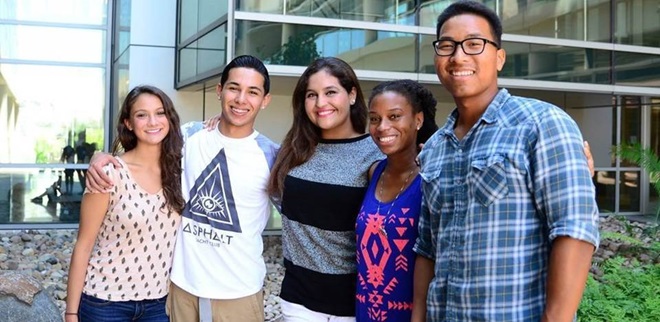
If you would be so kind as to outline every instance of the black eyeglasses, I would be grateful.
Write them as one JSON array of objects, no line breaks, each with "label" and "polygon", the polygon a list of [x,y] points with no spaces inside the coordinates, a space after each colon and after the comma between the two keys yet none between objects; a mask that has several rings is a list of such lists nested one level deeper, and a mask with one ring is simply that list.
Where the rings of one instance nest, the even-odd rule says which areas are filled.
[{"label": "black eyeglasses", "polygon": [[459,44],[465,54],[470,55],[477,55],[481,54],[484,50],[487,43],[491,44],[498,49],[500,49],[498,44],[490,40],[483,38],[468,38],[461,41],[456,41],[448,39],[443,39],[437,40],[432,43],[436,54],[439,56],[453,56]]}]

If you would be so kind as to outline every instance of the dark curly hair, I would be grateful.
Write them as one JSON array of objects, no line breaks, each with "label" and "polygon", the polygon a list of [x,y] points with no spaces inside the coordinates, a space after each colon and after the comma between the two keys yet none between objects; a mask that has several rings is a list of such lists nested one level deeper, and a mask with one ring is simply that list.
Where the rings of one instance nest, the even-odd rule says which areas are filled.
[{"label": "dark curly hair", "polygon": [[117,136],[112,145],[111,152],[113,155],[117,155],[123,151],[127,152],[135,148],[138,142],[136,135],[126,127],[125,120],[130,120],[130,113],[133,106],[139,97],[144,94],[156,96],[162,103],[167,118],[169,123],[169,131],[167,135],[163,140],[161,144],[161,153],[159,162],[161,170],[161,178],[163,193],[165,198],[165,202],[163,206],[168,206],[170,210],[174,211],[180,214],[184,206],[184,201],[181,190],[181,175],[182,171],[181,162],[182,155],[183,139],[180,128],[180,119],[170,98],[162,91],[155,87],[147,85],[142,85],[134,88],[127,95],[120,109],[117,124]]},{"label": "dark curly hair", "polygon": [[350,121],[355,132],[362,134],[366,132],[367,118],[368,111],[359,82],[355,73],[349,64],[339,58],[331,57],[324,57],[316,60],[310,64],[300,77],[292,95],[293,123],[283,142],[272,170],[267,190],[273,195],[281,195],[285,178],[291,169],[305,162],[311,158],[321,137],[321,130],[310,121],[305,109],[305,97],[310,77],[321,71],[325,71],[336,78],[341,86],[349,93],[355,88],[356,94],[355,103],[350,106]]},{"label": "dark curly hair", "polygon": [[395,80],[383,82],[374,87],[369,98],[369,106],[375,97],[385,92],[394,92],[404,97],[412,107],[414,113],[423,112],[424,120],[422,125],[417,134],[416,144],[424,143],[433,135],[438,128],[435,119],[437,102],[430,90],[429,90],[417,82],[409,79]]},{"label": "dark curly hair", "polygon": [[436,38],[439,38],[441,29],[445,22],[451,18],[459,15],[468,14],[473,14],[482,17],[487,20],[490,26],[492,35],[495,41],[501,49],[502,25],[500,20],[496,13],[488,7],[481,3],[476,1],[462,0],[449,5],[438,17],[436,31]]}]

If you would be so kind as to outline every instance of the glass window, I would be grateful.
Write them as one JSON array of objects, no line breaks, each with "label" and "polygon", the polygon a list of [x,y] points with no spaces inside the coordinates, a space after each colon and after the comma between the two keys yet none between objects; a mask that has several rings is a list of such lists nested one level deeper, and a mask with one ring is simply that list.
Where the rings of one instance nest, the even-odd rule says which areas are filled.
[{"label": "glass window", "polygon": [[[637,96],[623,96],[621,99],[621,144],[636,144],[641,143],[641,98]],[[634,164],[626,165],[622,163],[622,166],[637,166]]]},{"label": "glass window", "polygon": [[[106,78],[106,43],[109,0],[1,0],[0,8],[0,57],[12,63],[0,63],[0,119],[5,120],[0,127],[0,223],[77,222],[84,181],[84,171],[93,151],[103,149],[106,126],[105,114],[107,89]],[[119,25],[128,26],[128,19],[120,20]],[[127,0],[118,5],[126,10]]]},{"label": "glass window", "polygon": [[559,0],[541,1],[512,1],[498,0],[498,13],[502,20],[503,29],[506,33],[579,40],[610,42],[610,0],[570,1]]},{"label": "glass window", "polygon": [[105,25],[107,14],[107,0],[59,0],[55,1],[49,0],[2,0],[0,3],[0,19],[31,21],[58,23],[75,24]]},{"label": "glass window", "polygon": [[199,39],[193,42],[189,45],[179,50],[179,81],[183,81],[197,76],[204,73],[223,66],[226,61],[226,50],[225,45],[227,40],[226,33],[226,24],[215,29]]},{"label": "glass window", "polygon": [[84,181],[84,170],[80,168],[76,169],[54,168],[30,168],[26,169],[0,168],[0,224],[13,223],[78,222],[79,218],[83,187],[80,183]]},{"label": "glass window", "polygon": [[13,116],[7,127],[8,140],[0,142],[0,150],[9,152],[2,160],[3,163],[60,163],[62,148],[67,145],[88,144],[89,153],[103,148],[105,93],[105,71],[101,68],[31,65],[1,64],[0,72],[8,85],[0,89],[0,95],[13,98],[14,106],[10,112]]},{"label": "glass window", "polygon": [[242,11],[312,17],[385,23],[405,25],[416,25],[415,17],[417,0],[368,0],[356,1],[350,0],[328,1],[288,0],[277,0],[268,1],[248,0],[248,1],[236,1],[236,10]]},{"label": "glass window", "polygon": [[180,0],[180,7],[179,41],[184,41],[194,35],[199,31],[207,27],[215,21],[228,13],[228,0]]},{"label": "glass window", "polygon": [[323,56],[336,56],[350,63],[353,68],[358,69],[409,72],[414,72],[416,69],[414,56],[417,36],[413,34],[392,32],[299,25],[245,21],[237,21],[236,55],[247,54],[253,54],[270,64],[276,64],[306,66],[316,58]]},{"label": "glass window", "polygon": [[596,193],[596,198],[600,214],[601,213],[616,213],[615,205],[616,195],[616,171],[597,171],[593,179],[595,187]]},{"label": "glass window", "polygon": [[[622,160],[620,166],[629,169],[631,168],[635,170],[626,170],[620,172],[619,190],[619,212],[640,212],[640,176],[639,165],[633,162]],[[634,144],[641,143],[641,121],[642,119],[641,98],[637,96],[623,96],[620,98],[621,110],[621,136],[620,140],[621,144]]]},{"label": "glass window", "polygon": [[616,8],[614,38],[614,42],[624,44],[654,47],[660,47],[660,32],[659,5],[657,0],[626,0],[624,1],[616,1]]},{"label": "glass window", "polygon": [[[537,36],[553,38],[606,42],[610,42],[610,26],[611,17],[610,0],[569,1],[563,0],[524,1],[496,0],[481,0],[485,5],[496,11],[502,22],[504,33]],[[419,12],[419,26],[436,28],[437,16],[449,5],[455,1],[422,0]]]},{"label": "glass window", "polygon": [[92,63],[103,63],[105,59],[105,31],[101,30],[80,29],[74,28],[62,28],[16,25],[0,25],[0,57],[7,59],[38,60],[65,62]]},{"label": "glass window", "polygon": [[622,52],[614,52],[615,64],[614,62],[615,83],[619,85],[641,86],[652,87],[658,87],[658,83],[660,82],[660,56],[656,55]]},{"label": "glass window", "polygon": [[122,104],[130,89],[129,87],[130,81],[130,48],[127,48],[122,54],[122,55],[118,57],[113,65],[113,71],[114,75],[113,80],[115,83],[112,102],[109,115],[112,116],[108,123],[109,127],[113,132],[116,127],[116,116]]},{"label": "glass window", "polygon": [[620,173],[620,183],[619,212],[640,212],[640,171],[624,171]]},{"label": "glass window", "polygon": [[131,0],[118,0],[117,3],[117,10],[116,8],[117,15],[115,18],[115,56],[119,56],[128,48],[130,40],[130,28],[131,6]]},{"label": "glass window", "polygon": [[419,35],[419,67],[418,71],[421,73],[436,74],[434,63],[435,53],[432,44],[432,42],[436,40],[436,36],[426,35]]},{"label": "glass window", "polygon": [[[423,0],[421,0],[421,3],[419,7],[419,26],[436,28],[437,24],[437,18],[453,1],[424,0]],[[493,9],[493,7],[490,8]]]},{"label": "glass window", "polygon": [[[654,152],[656,156],[660,156],[660,98],[651,98],[651,103],[650,110],[651,108],[650,135],[650,149]],[[660,211],[660,198],[657,186],[660,186],[660,172],[651,172],[649,175],[649,199],[647,207],[648,211],[654,214],[658,214]]]},{"label": "glass window", "polygon": [[602,84],[611,84],[611,58],[610,51],[571,47],[554,46],[508,42],[504,42],[502,47],[506,50],[507,57],[505,65],[499,77],[520,78],[535,80],[569,82]]}]

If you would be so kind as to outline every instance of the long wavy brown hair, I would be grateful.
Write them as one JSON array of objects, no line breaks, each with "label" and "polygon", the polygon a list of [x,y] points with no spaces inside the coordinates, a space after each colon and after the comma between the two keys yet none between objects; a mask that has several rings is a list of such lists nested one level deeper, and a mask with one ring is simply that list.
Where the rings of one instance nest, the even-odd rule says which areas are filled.
[{"label": "long wavy brown hair", "polygon": [[322,70],[337,78],[341,86],[350,93],[354,87],[356,91],[356,99],[354,104],[350,106],[350,119],[353,129],[358,133],[365,133],[368,111],[360,85],[353,69],[343,60],[333,57],[322,57],[311,63],[299,78],[292,97],[293,123],[283,141],[269,179],[268,192],[272,195],[281,197],[283,190],[284,180],[291,169],[308,161],[314,153],[315,149],[321,138],[321,131],[308,117],[305,108],[305,97],[310,77]]},{"label": "long wavy brown hair", "polygon": [[153,86],[146,85],[142,85],[134,88],[129,92],[120,109],[117,124],[117,136],[112,145],[111,153],[115,155],[132,150],[137,146],[138,140],[134,132],[129,130],[125,125],[125,120],[129,120],[131,109],[141,94],[149,94],[158,97],[162,103],[170,127],[168,133],[161,143],[161,151],[159,163],[161,171],[161,182],[165,201],[164,206],[180,214],[184,206],[184,201],[181,190],[181,175],[182,171],[181,162],[182,155],[183,139],[180,127],[180,119],[170,98],[161,90]]}]

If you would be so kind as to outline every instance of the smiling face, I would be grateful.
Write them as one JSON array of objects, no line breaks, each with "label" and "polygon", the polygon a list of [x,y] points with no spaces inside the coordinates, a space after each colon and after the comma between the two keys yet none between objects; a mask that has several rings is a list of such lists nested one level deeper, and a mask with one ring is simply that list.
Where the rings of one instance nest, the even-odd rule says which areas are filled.
[{"label": "smiling face", "polygon": [[136,100],[132,106],[130,111],[129,118],[124,120],[124,124],[126,128],[133,132],[137,138],[138,144],[159,145],[169,132],[170,127],[168,118],[167,118],[163,104],[157,96],[145,93],[142,93]]},{"label": "smiling face", "polygon": [[253,132],[254,123],[259,110],[264,109],[270,101],[270,94],[265,94],[263,75],[254,69],[241,67],[237,67],[231,69],[225,83],[217,85],[217,93],[220,99],[222,106],[222,116],[220,122],[220,132],[227,136],[237,138],[245,137],[249,135]]},{"label": "smiling face", "polygon": [[349,138],[356,135],[350,119],[350,111],[351,105],[355,103],[356,97],[356,90],[354,87],[349,93],[341,85],[338,79],[330,74],[326,70],[322,70],[309,77],[308,84],[305,95],[305,111],[310,121],[316,126],[320,128],[322,137],[328,139],[336,139]]},{"label": "smiling face", "polygon": [[401,152],[410,152],[415,153],[417,133],[423,122],[423,112],[415,113],[411,105],[404,96],[392,91],[386,91],[372,98],[369,108],[369,131],[372,138],[377,145],[384,154],[389,156]]},{"label": "smiling face", "polygon": [[[497,82],[497,74],[503,67],[505,60],[505,50],[496,48],[493,44],[488,43],[481,54],[475,55],[467,55],[461,48],[457,48],[453,55],[445,57],[435,56],[434,61],[436,72],[441,82],[454,98],[460,106],[461,101],[476,100],[479,104],[487,106],[498,91]],[[494,41],[490,25],[486,19],[480,16],[472,14],[461,14],[448,19],[441,27],[438,39],[448,39],[456,41],[477,37]]]}]

